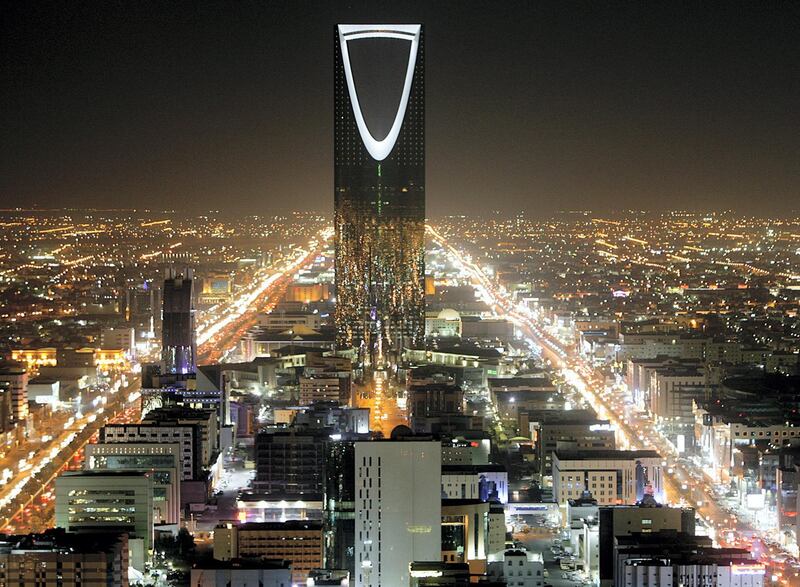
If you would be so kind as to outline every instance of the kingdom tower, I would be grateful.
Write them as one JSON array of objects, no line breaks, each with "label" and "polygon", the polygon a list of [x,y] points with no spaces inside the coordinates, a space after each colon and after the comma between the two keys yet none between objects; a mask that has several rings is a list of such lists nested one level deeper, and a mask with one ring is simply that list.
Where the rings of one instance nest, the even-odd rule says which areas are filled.
[{"label": "kingdom tower", "polygon": [[404,347],[421,347],[424,342],[424,230],[425,212],[424,39],[422,25],[338,25],[335,29],[335,246],[337,348],[357,350],[359,366],[381,367],[398,358]]}]

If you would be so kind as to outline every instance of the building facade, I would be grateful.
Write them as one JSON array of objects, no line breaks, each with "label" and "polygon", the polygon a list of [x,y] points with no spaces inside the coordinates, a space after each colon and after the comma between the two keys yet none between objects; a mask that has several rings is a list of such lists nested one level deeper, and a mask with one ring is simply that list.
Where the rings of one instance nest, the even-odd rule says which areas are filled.
[{"label": "building facade", "polygon": [[178,524],[180,520],[180,487],[183,474],[181,448],[181,444],[135,443],[105,443],[103,444],[87,444],[85,448],[84,470],[107,471],[136,471],[149,474],[153,481],[153,494],[154,524]]},{"label": "building facade", "polygon": [[51,529],[41,534],[6,536],[0,538],[0,585],[50,586],[73,587],[88,585],[101,585],[119,587],[128,587],[128,540],[125,534],[68,533],[61,529]]},{"label": "building facade", "polygon": [[110,424],[103,427],[100,434],[100,443],[116,444],[147,443],[162,447],[167,447],[176,443],[181,445],[181,472],[183,481],[198,478],[202,469],[202,462],[200,456],[202,452],[202,439],[198,425],[178,425],[170,426],[154,424]]},{"label": "building facade", "polygon": [[55,484],[56,503],[55,508],[55,522],[57,527],[72,532],[128,532],[130,537],[142,540],[145,552],[152,548],[153,540],[153,488],[152,479],[146,475],[134,472],[67,472],[57,478]]},{"label": "building facade", "polygon": [[416,440],[412,439],[355,442],[355,553],[356,587],[371,587],[409,584],[409,564],[414,561],[435,561],[441,557],[441,442]]},{"label": "building facade", "polygon": [[163,292],[162,335],[162,344],[161,365],[163,374],[185,375],[196,371],[196,350],[195,301],[193,281],[191,270],[185,275],[170,273],[164,283]]},{"label": "building facade", "polygon": [[320,521],[287,521],[283,522],[247,523],[239,525],[227,524],[217,526],[214,531],[214,559],[224,561],[241,558],[246,559],[261,559],[284,560],[291,562],[293,584],[304,585],[311,570],[323,567],[323,527]]},{"label": "building facade", "polygon": [[359,364],[381,364],[399,354],[404,346],[419,347],[424,343],[424,236],[425,226],[424,41],[422,25],[337,25],[335,32],[335,138],[335,197],[334,201],[337,347],[358,349]]},{"label": "building facade", "polygon": [[8,383],[10,389],[11,399],[11,417],[14,422],[20,422],[25,420],[28,416],[28,399],[27,395],[28,377],[27,372],[23,363],[15,361],[11,361],[0,364],[0,382]]},{"label": "building facade", "polygon": [[590,491],[600,505],[632,504],[640,500],[650,490],[661,499],[663,492],[663,477],[661,467],[661,458],[655,451],[649,450],[629,451],[617,450],[569,451],[558,450],[553,453],[552,475],[553,479],[553,495],[557,502],[564,505],[571,499],[580,499],[585,491]]},{"label": "building facade", "polygon": [[255,443],[256,474],[253,483],[255,489],[268,494],[317,495],[323,492],[325,453],[327,434],[320,430],[304,432],[292,431],[263,432],[258,434]]}]

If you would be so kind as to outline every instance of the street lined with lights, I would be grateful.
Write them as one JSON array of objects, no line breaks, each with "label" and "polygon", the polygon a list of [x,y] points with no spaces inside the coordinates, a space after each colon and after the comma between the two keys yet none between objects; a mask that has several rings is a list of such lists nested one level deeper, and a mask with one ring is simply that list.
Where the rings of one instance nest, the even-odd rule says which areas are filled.
[{"label": "street lined with lights", "polygon": [[[523,305],[516,304],[502,286],[495,284],[471,258],[446,240],[440,232],[430,225],[427,230],[436,243],[445,249],[454,264],[469,276],[480,298],[489,305],[493,312],[512,321],[529,341],[539,346],[543,355],[569,386],[577,391],[584,400],[595,409],[599,417],[610,421],[615,428],[619,444],[627,449],[655,449],[663,459],[666,498],[669,502],[691,506],[706,523],[709,535],[722,545],[753,544],[753,540],[761,541],[766,547],[752,550],[777,573],[774,578],[782,582],[784,573],[797,572],[800,567],[796,555],[780,547],[775,540],[735,513],[720,507],[718,503],[719,496],[707,471],[690,459],[682,458],[678,451],[656,427],[645,413],[636,411],[628,391],[622,383],[606,388],[601,377],[566,345],[545,331],[546,325],[538,322],[536,314]],[[732,530],[745,540],[730,535]]]}]

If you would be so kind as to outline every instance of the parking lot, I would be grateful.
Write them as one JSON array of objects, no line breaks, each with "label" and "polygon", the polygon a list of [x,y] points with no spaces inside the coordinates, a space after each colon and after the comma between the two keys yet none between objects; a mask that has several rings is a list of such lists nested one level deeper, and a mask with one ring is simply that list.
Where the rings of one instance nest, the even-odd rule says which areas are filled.
[{"label": "parking lot", "polygon": [[552,551],[556,534],[548,528],[544,529],[532,525],[529,533],[514,533],[515,542],[519,542],[526,550],[542,554],[546,573],[545,584],[554,587],[581,587],[590,585],[589,580],[576,571],[566,571],[561,569],[558,560],[561,555]]}]

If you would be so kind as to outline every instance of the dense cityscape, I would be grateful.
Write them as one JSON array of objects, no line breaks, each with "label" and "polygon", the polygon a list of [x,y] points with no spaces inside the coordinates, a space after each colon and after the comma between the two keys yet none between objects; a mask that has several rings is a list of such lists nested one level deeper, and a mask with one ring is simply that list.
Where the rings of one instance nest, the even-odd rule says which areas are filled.
[{"label": "dense cityscape", "polygon": [[[0,586],[382,587],[800,587],[800,213],[743,213],[740,206],[597,206],[551,211],[501,206],[487,211],[447,205],[447,214],[432,214],[426,131],[426,63],[430,29],[420,24],[337,24],[333,31],[333,127],[333,174],[332,212],[318,212],[287,194],[271,213],[240,212],[233,187],[214,210],[109,198],[107,206],[70,206],[42,194],[24,206],[2,204],[0,223]],[[292,174],[303,175],[300,155]]]},{"label": "dense cityscape", "polygon": [[[603,584],[610,535],[639,562],[662,566],[666,544],[676,564],[714,565],[738,586],[742,578],[783,585],[800,585],[796,520],[800,455],[797,394],[800,341],[800,221],[746,218],[730,213],[564,213],[548,219],[496,215],[492,218],[444,217],[430,221],[426,234],[424,346],[404,348],[398,359],[368,374],[356,355],[336,350],[333,230],[321,215],[222,219],[212,212],[192,219],[154,211],[18,211],[2,215],[3,400],[2,525],[8,541],[48,535],[46,552],[79,539],[49,528],[126,530],[128,536],[103,551],[108,560],[128,560],[132,584],[180,584],[199,569],[230,568],[231,560],[269,559],[269,574],[286,573],[294,584],[328,584],[358,572],[354,525],[362,514],[354,457],[373,442],[398,471],[383,480],[416,523],[441,519],[435,556],[399,560],[419,582],[430,573],[485,575],[485,581],[503,579],[503,561],[521,561],[524,586]],[[156,374],[150,366],[166,359],[165,347],[182,347],[179,330],[193,324],[197,356]],[[68,495],[101,487],[91,504],[78,509]],[[434,467],[423,459],[404,462],[405,447],[438,455]],[[115,493],[138,483],[133,502],[119,501]],[[184,295],[186,323],[169,318]],[[396,531],[386,528],[393,544],[382,562],[397,554]],[[602,527],[626,519],[624,536]],[[421,477],[437,482],[426,488],[408,480]],[[406,504],[399,496],[429,490]],[[414,509],[440,502],[432,513]]]}]

